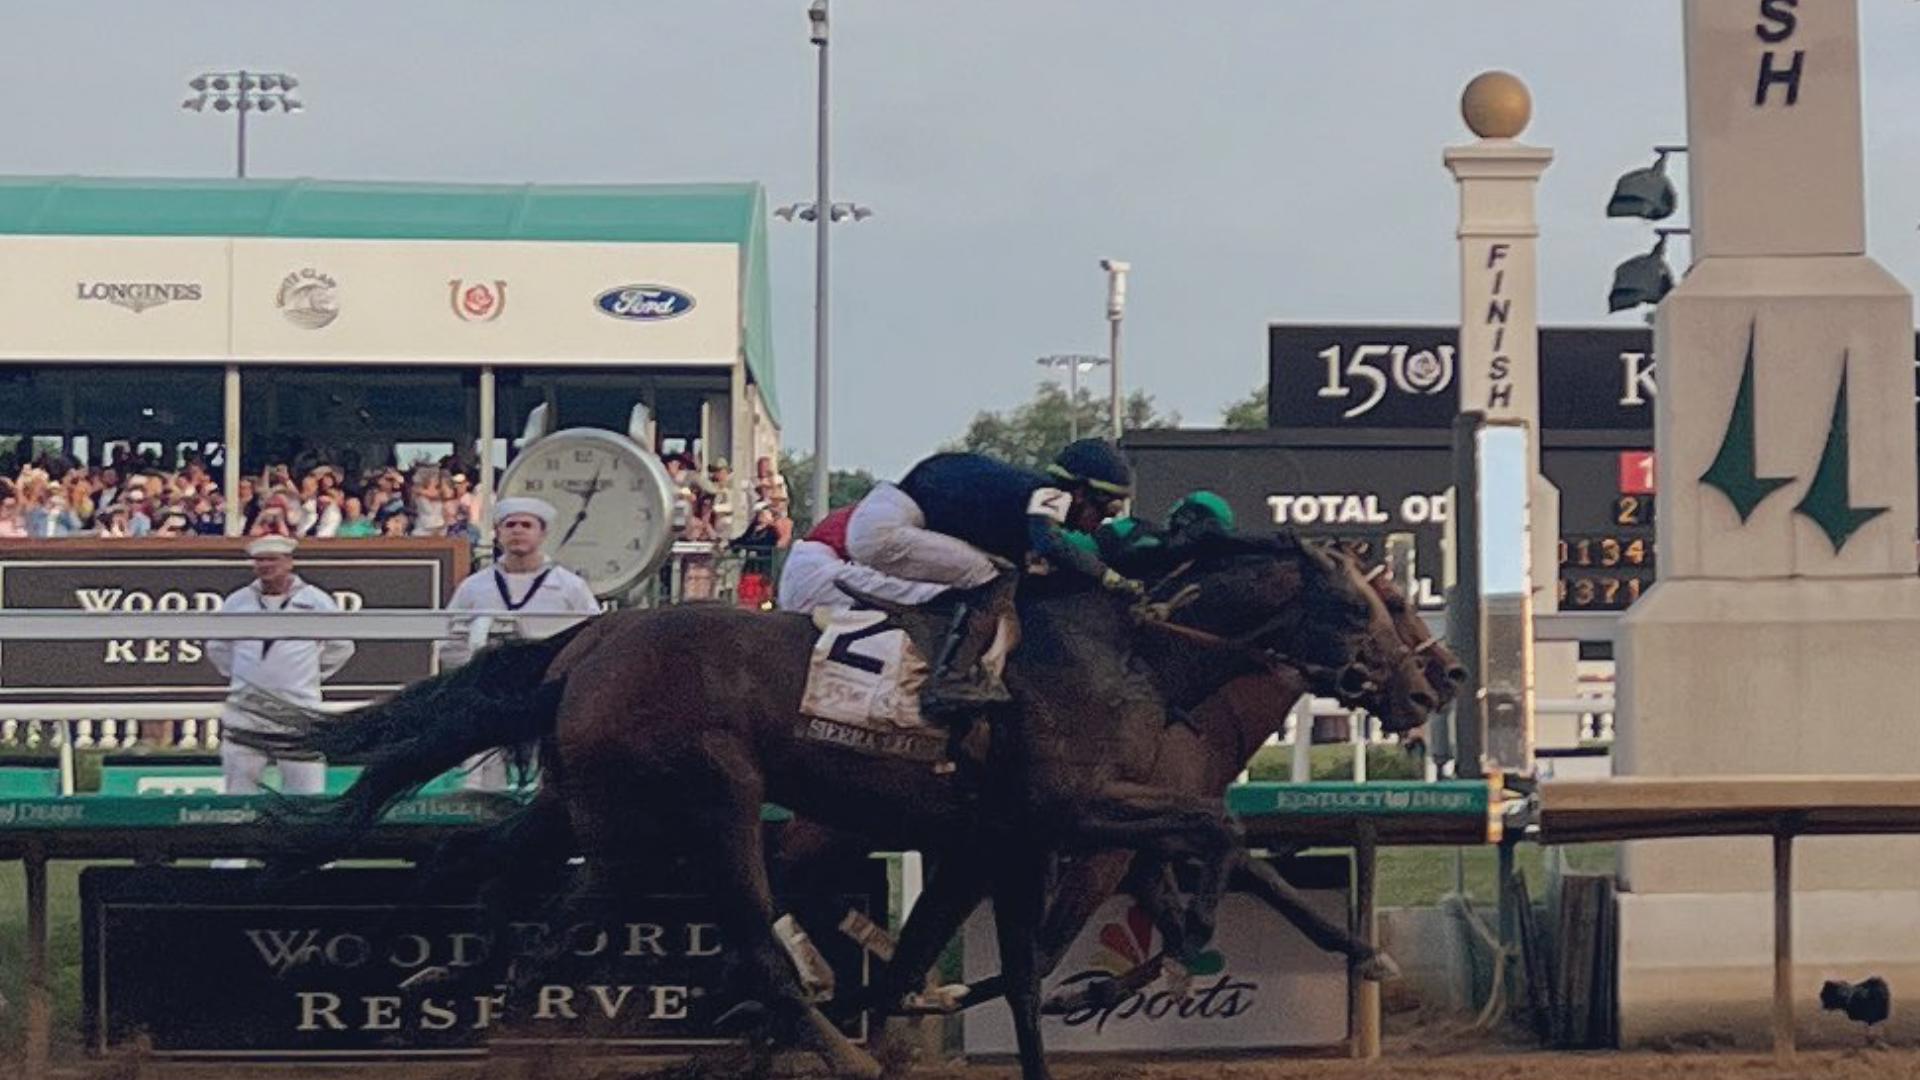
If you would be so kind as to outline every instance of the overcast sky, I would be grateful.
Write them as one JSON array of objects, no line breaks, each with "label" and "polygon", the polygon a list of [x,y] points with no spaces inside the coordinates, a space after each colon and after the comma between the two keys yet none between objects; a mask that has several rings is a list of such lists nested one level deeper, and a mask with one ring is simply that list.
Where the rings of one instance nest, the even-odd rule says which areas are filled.
[{"label": "overcast sky", "polygon": [[[1032,393],[1042,352],[1105,351],[1103,256],[1134,262],[1125,348],[1128,381],[1197,426],[1264,380],[1268,321],[1449,321],[1458,312],[1453,183],[1440,164],[1441,147],[1469,138],[1456,112],[1460,86],[1486,67],[1513,69],[1533,86],[1536,119],[1524,138],[1557,151],[1541,189],[1543,322],[1600,324],[1612,266],[1650,242],[1644,225],[1602,217],[1613,178],[1684,135],[1679,5],[1673,0],[1192,0],[834,0],[834,197],[873,206],[876,217],[835,230],[835,462],[893,473],[962,428],[977,409],[1011,407]],[[98,1],[10,3],[0,28],[1,172],[216,176],[232,169],[232,124],[177,108],[194,70],[245,65],[300,74],[308,113],[266,118],[251,131],[255,175],[366,179],[587,182],[762,180],[774,203],[812,198],[814,61],[802,0],[331,0],[314,4]],[[1909,59],[1920,34],[1920,3],[1863,0],[1870,249],[1908,284],[1920,280],[1920,72]],[[774,222],[774,313],[786,442],[811,445],[811,230]]]}]

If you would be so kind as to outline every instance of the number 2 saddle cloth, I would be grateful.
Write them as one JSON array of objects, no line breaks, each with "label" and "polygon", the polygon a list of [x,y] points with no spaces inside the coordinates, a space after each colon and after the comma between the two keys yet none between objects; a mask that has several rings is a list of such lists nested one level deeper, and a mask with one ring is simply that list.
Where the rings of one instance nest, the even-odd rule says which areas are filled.
[{"label": "number 2 saddle cloth", "polygon": [[[822,630],[811,657],[799,731],[802,736],[868,754],[942,765],[949,760],[949,730],[922,717],[919,692],[930,675],[930,665],[905,630],[889,623],[885,612],[869,610],[814,611],[814,622]],[[997,679],[1017,632],[1005,619],[980,662]]]}]

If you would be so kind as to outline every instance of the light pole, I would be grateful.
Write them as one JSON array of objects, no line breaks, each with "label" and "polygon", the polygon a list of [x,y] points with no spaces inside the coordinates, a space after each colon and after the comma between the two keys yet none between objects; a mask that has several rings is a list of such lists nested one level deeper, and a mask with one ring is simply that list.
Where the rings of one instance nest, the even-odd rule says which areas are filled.
[{"label": "light pole", "polygon": [[828,511],[829,487],[829,232],[834,216],[829,191],[829,32],[827,0],[814,0],[809,8],[810,40],[818,49],[817,95],[816,208],[826,208],[826,212],[816,213],[815,397],[815,436],[812,504],[815,522],[824,518]]},{"label": "light pole", "polygon": [[1109,323],[1110,397],[1110,419],[1113,439],[1118,443],[1123,433],[1123,407],[1121,373],[1121,329],[1126,299],[1126,282],[1131,263],[1110,259],[1102,259],[1100,265],[1108,274],[1107,317]]},{"label": "light pole", "polygon": [[1079,439],[1078,417],[1078,377],[1080,372],[1087,371],[1109,363],[1109,358],[1090,354],[1055,354],[1038,358],[1035,363],[1051,369],[1066,369],[1068,384],[1070,442]]},{"label": "light pole", "polygon": [[196,93],[182,102],[182,109],[201,113],[210,105],[218,113],[233,112],[237,113],[237,152],[236,175],[242,179],[246,177],[246,133],[248,112],[272,112],[277,108],[287,113],[302,111],[305,105],[288,93],[299,85],[299,80],[290,74],[275,72],[265,73],[242,70],[235,72],[207,72],[196,76],[187,83]]}]

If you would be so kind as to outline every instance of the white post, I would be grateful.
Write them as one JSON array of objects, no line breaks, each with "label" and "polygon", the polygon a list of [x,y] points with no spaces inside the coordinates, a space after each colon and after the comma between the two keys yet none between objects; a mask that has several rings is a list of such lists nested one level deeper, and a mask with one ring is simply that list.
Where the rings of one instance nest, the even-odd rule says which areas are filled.
[{"label": "white post", "polygon": [[482,558],[491,558],[494,538],[493,514],[494,492],[493,460],[497,411],[497,388],[495,368],[489,364],[482,364],[479,371],[478,404],[480,434],[478,463],[474,489],[477,496],[477,520],[473,524],[478,528],[480,539],[478,550]]},{"label": "white post", "polygon": [[[1516,141],[1531,119],[1531,99],[1524,82],[1507,72],[1491,71],[1474,78],[1463,91],[1460,110],[1478,140],[1444,150],[1443,161],[1457,181],[1460,202],[1458,232],[1462,307],[1460,333],[1460,404],[1462,411],[1481,411],[1490,423],[1515,422],[1526,424],[1530,487],[1527,533],[1531,540],[1530,605],[1533,612],[1557,611],[1558,492],[1540,475],[1537,248],[1536,198],[1540,178],[1553,159],[1553,150]],[[1545,646],[1550,659],[1541,664],[1542,646],[1521,649],[1522,657],[1506,659],[1524,698],[1527,688],[1539,688],[1541,674],[1550,675],[1550,696],[1571,696],[1577,667],[1577,643]],[[1488,663],[1474,657],[1467,662],[1481,664],[1482,688],[1492,685]],[[1504,741],[1489,733],[1489,751]],[[1516,769],[1521,761],[1489,760]],[[1523,757],[1532,758],[1530,742]],[[1456,557],[1478,557],[1465,551]]]},{"label": "white post", "polygon": [[1311,753],[1314,722],[1314,699],[1311,693],[1301,695],[1292,708],[1293,738],[1290,779],[1294,783],[1307,783],[1312,779],[1311,762]]}]

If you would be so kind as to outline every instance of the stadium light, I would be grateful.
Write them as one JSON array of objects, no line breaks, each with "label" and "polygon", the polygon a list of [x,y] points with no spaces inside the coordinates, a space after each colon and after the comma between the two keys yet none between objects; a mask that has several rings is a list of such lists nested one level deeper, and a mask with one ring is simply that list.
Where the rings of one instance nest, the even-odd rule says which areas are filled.
[{"label": "stadium light", "polygon": [[1670,154],[1687,152],[1684,145],[1654,146],[1656,157],[1653,165],[1629,171],[1619,178],[1606,209],[1607,217],[1637,217],[1657,222],[1671,216],[1677,207],[1677,193],[1666,173],[1666,162]]},{"label": "stadium light", "polygon": [[1617,312],[1646,304],[1657,305],[1674,286],[1674,279],[1664,257],[1669,235],[1688,233],[1686,229],[1664,228],[1656,230],[1658,238],[1651,252],[1629,258],[1617,267],[1609,297],[1609,312]]},{"label": "stadium light", "polygon": [[246,177],[246,126],[248,112],[281,112],[290,114],[304,110],[304,104],[287,93],[300,83],[293,75],[278,72],[260,73],[243,70],[232,72],[204,72],[190,79],[187,84],[196,94],[181,103],[185,111],[204,112],[209,104],[218,113],[236,112],[237,126],[236,176]]},{"label": "stadium light", "polygon": [[1070,441],[1077,441],[1079,437],[1077,406],[1078,402],[1078,380],[1080,372],[1089,371],[1109,363],[1108,357],[1091,354],[1068,353],[1043,356],[1036,359],[1038,365],[1051,369],[1064,369],[1067,373],[1069,406],[1068,410]]}]

